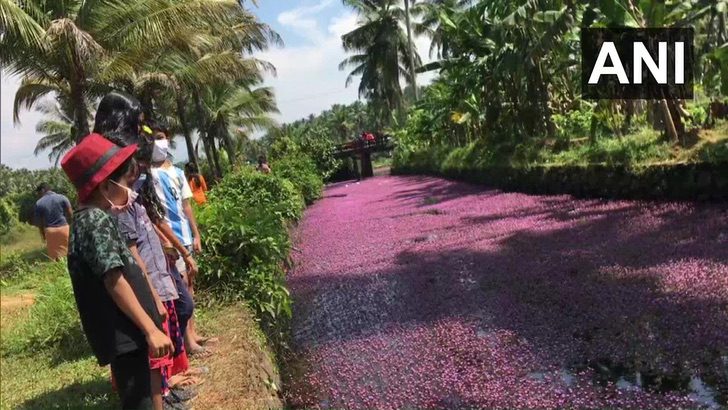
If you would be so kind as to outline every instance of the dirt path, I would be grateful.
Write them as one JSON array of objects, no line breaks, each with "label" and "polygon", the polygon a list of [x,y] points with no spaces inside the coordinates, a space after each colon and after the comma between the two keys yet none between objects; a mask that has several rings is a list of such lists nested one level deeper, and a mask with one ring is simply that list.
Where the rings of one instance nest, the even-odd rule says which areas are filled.
[{"label": "dirt path", "polygon": [[0,308],[3,312],[15,309],[32,305],[35,299],[35,295],[32,293],[24,293],[26,294],[8,295],[3,295],[0,299]]},{"label": "dirt path", "polygon": [[201,386],[199,395],[194,401],[194,408],[215,410],[238,409],[258,409],[281,408],[282,404],[279,398],[281,383],[270,352],[266,351],[262,335],[255,334],[253,330],[258,326],[245,307],[232,305],[213,313],[213,317],[204,330],[220,339],[214,347],[214,354],[207,358],[193,361],[193,366],[201,365],[209,367],[210,373],[204,376],[205,383]]},{"label": "dirt path", "polygon": [[288,280],[294,299],[294,346],[299,360],[287,393],[290,405],[309,408],[553,408],[557,407],[718,408],[728,397],[728,216],[725,205],[659,204],[622,201],[576,200],[567,196],[532,196],[506,193],[432,178],[383,176],[352,184],[339,183],[327,189],[324,199],[309,208],[299,228],[295,268]]}]

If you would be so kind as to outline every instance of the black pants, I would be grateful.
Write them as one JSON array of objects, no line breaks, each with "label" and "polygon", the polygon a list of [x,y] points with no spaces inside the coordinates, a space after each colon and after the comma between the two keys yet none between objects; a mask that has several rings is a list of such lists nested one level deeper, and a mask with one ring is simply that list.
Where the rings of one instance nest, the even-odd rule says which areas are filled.
[{"label": "black pants", "polygon": [[113,374],[123,410],[153,410],[153,405],[151,394],[151,380],[149,360],[149,355],[147,349],[138,349],[131,352],[118,356],[111,361],[111,370]]}]

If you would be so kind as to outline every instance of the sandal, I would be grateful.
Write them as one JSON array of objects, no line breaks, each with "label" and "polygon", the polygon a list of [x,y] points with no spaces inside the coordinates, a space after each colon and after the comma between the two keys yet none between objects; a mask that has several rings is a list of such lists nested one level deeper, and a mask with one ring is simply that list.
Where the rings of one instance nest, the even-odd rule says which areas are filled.
[{"label": "sandal", "polygon": [[163,396],[163,410],[192,410],[192,406],[191,403],[185,402],[176,402],[168,396]]},{"label": "sandal", "polygon": [[[171,389],[191,387],[197,385],[201,385],[205,381],[197,377],[186,375],[176,375],[169,379],[169,385]],[[173,378],[179,376],[179,380],[175,382]]]},{"label": "sandal", "polygon": [[191,386],[181,389],[170,389],[168,397],[170,402],[177,403],[185,402],[190,400],[196,397],[198,393],[197,389]]}]

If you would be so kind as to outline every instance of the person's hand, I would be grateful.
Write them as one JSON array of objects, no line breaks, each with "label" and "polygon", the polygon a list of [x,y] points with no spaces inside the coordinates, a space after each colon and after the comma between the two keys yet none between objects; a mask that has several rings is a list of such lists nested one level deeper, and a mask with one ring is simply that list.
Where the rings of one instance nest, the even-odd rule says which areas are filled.
[{"label": "person's hand", "polygon": [[163,321],[167,321],[168,319],[168,312],[166,308],[160,299],[156,299],[156,305],[159,313]]},{"label": "person's hand", "polygon": [[200,252],[202,251],[202,247],[200,238],[198,237],[194,237],[193,240],[193,250],[196,252]]},{"label": "person's hand", "polygon": [[198,271],[198,267],[196,262],[193,257],[189,254],[188,254],[183,257],[183,260],[186,267],[188,278],[189,276],[190,281],[197,275]]},{"label": "person's hand", "polygon": [[146,339],[148,344],[150,356],[154,358],[158,358],[167,356],[174,353],[174,347],[172,342],[168,336],[158,329],[154,328],[152,332],[146,336]]}]

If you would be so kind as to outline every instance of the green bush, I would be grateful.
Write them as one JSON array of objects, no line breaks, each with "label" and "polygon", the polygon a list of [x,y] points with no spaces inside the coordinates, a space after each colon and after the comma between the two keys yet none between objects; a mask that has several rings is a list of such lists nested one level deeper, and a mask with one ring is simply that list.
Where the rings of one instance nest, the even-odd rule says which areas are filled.
[{"label": "green bush", "polygon": [[17,211],[13,203],[6,198],[0,198],[0,236],[8,234],[18,221],[17,215]]},{"label": "green bush", "polygon": [[230,203],[239,208],[260,208],[276,215],[283,220],[300,220],[304,206],[304,201],[301,193],[297,190],[292,182],[272,174],[266,175],[246,168],[240,171],[226,175],[224,179],[209,192],[209,203],[220,202],[224,204]]},{"label": "green bush", "polygon": [[278,263],[286,258],[291,247],[285,224],[277,216],[258,208],[250,208],[240,209],[231,201],[224,200],[210,203],[200,214],[200,223],[204,230],[203,254],[199,258],[201,266],[200,286],[208,290],[212,295],[228,300],[243,298],[248,301],[251,306],[262,319],[274,320],[283,313],[288,314],[290,309],[287,292],[283,286],[284,274]]},{"label": "green bush", "polygon": [[593,109],[586,104],[584,108],[567,112],[563,114],[553,114],[552,119],[556,127],[559,138],[566,139],[575,138],[588,137],[590,132],[591,124],[594,113]]},{"label": "green bush", "polygon": [[205,289],[214,297],[226,300],[245,299],[262,322],[270,327],[278,324],[291,316],[291,300],[285,285],[285,273],[283,267],[291,247],[288,231],[288,222],[300,218],[304,205],[303,197],[290,181],[273,174],[266,175],[246,169],[227,176],[210,192],[208,204],[200,210],[198,218],[203,234],[203,252],[199,257],[201,273],[199,280],[200,287]]},{"label": "green bush", "polygon": [[10,199],[14,204],[17,209],[17,216],[19,221],[33,225],[35,224],[35,217],[34,213],[35,209],[35,204],[38,199],[34,192],[21,192],[10,195]]},{"label": "green bush", "polygon": [[11,280],[27,274],[33,270],[33,264],[27,261],[27,259],[19,252],[3,252],[0,262],[0,280],[5,281]]},{"label": "green bush", "polygon": [[686,119],[687,127],[699,127],[704,125],[707,119],[709,107],[707,103],[695,103],[687,105],[687,112],[691,115]]},{"label": "green bush", "polygon": [[317,167],[314,161],[307,156],[301,155],[289,156],[277,161],[272,164],[273,173],[290,181],[297,187],[302,194],[306,204],[310,204],[321,197],[324,183],[322,178],[319,174]]}]

